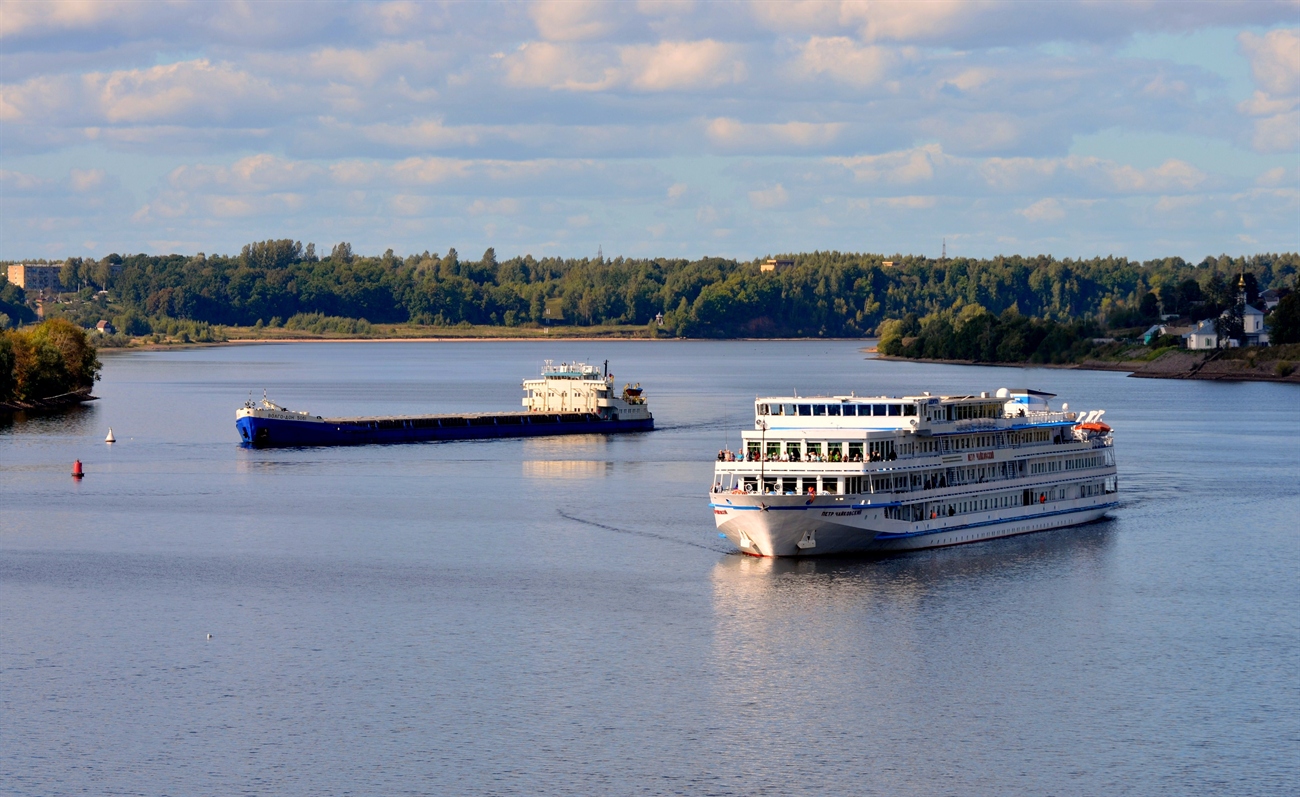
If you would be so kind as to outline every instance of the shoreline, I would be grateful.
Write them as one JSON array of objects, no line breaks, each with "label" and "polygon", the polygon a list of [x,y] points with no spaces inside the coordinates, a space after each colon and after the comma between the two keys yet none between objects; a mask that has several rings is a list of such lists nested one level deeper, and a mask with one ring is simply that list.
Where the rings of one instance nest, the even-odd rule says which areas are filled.
[{"label": "shoreline", "polygon": [[914,358],[876,354],[877,359],[899,362],[1017,368],[1047,368],[1052,369],[1126,372],[1129,377],[1140,378],[1234,382],[1264,382],[1300,384],[1300,369],[1285,375],[1260,371],[1252,362],[1234,359],[1221,359],[1185,352],[1168,352],[1151,361],[1131,360],[1114,362],[1093,360],[1076,363],[1003,363],[957,360]]},{"label": "shoreline", "polygon": [[0,414],[32,413],[37,414],[62,410],[99,400],[99,397],[93,395],[89,390],[82,392],[76,392],[52,397],[34,402],[0,402]]},{"label": "shoreline", "polygon": [[[1037,368],[1125,372],[1129,377],[1232,382],[1268,382],[1300,384],[1300,367],[1285,375],[1260,369],[1253,360],[1221,357],[1224,352],[1242,350],[1219,350],[1207,356],[1185,351],[1169,351],[1150,361],[1142,360],[1111,361],[1089,360],[1081,363],[979,362],[969,360],[913,358],[880,354],[874,345],[861,347],[859,351],[880,360],[897,362],[1013,368]],[[605,335],[557,334],[559,335],[501,336],[478,335],[353,337],[241,337],[222,341],[175,343],[135,343],[126,346],[97,348],[97,353],[102,356],[141,351],[161,351],[244,345],[349,343],[459,343],[552,341],[558,343],[629,341],[669,343],[723,340],[745,342],[779,342],[806,341],[875,343],[876,338],[696,338]],[[1266,359],[1265,366],[1274,361]]]},{"label": "shoreline", "polygon": [[469,343],[490,342],[633,342],[656,343],[727,341],[760,342],[822,341],[827,342],[861,342],[874,340],[874,338],[802,338],[794,337],[772,338],[720,338],[646,337],[587,335],[549,335],[512,337],[498,336],[367,337],[235,338],[221,341],[158,343],[133,343],[125,346],[97,347],[96,351],[100,356],[126,352],[175,350],[240,345],[261,345],[287,343],[392,343],[465,342]]}]

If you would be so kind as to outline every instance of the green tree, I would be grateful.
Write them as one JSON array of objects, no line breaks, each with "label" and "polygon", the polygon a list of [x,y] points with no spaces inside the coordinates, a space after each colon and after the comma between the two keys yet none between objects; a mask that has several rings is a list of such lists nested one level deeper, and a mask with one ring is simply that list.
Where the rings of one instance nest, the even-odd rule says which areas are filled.
[{"label": "green tree", "polygon": [[1300,293],[1292,292],[1281,299],[1279,303],[1265,320],[1270,336],[1270,343],[1276,345],[1300,343]]}]

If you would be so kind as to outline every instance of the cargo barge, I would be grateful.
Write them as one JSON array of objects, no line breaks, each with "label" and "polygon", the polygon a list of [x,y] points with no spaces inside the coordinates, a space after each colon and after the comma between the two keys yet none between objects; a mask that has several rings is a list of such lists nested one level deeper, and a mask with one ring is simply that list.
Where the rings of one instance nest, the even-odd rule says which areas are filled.
[{"label": "cargo barge", "polygon": [[236,425],[242,445],[255,448],[349,445],[583,434],[599,434],[652,431],[655,423],[640,385],[626,385],[620,394],[615,395],[612,375],[586,363],[553,363],[547,360],[539,379],[524,380],[523,412],[415,415],[411,416],[329,418],[284,408],[264,396],[257,404],[250,400],[236,412]]}]

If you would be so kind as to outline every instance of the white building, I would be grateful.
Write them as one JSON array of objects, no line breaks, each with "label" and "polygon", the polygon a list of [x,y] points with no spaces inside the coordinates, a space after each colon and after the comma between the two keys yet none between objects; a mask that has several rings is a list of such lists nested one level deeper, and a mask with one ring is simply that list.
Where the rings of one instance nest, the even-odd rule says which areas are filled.
[{"label": "white building", "polygon": [[1248,304],[1243,307],[1243,344],[1249,346],[1265,346],[1269,344],[1269,336],[1264,324],[1264,313],[1258,309]]},{"label": "white building", "polygon": [[1215,349],[1218,345],[1218,338],[1214,319],[1207,319],[1197,323],[1185,337],[1188,350],[1198,350]]}]

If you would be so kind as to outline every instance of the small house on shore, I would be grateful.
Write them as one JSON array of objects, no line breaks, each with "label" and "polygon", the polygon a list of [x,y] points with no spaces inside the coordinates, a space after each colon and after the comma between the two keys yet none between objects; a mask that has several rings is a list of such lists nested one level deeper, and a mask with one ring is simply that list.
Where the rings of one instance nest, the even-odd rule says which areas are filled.
[{"label": "small house on shore", "polygon": [[1187,342],[1187,349],[1192,350],[1199,350],[1216,349],[1218,345],[1218,335],[1214,319],[1206,319],[1199,322],[1187,333],[1183,337]]}]

